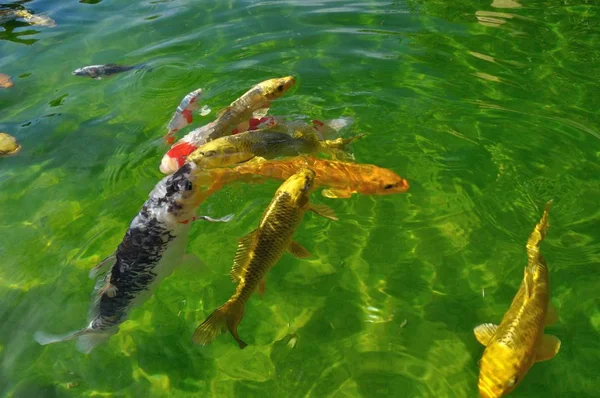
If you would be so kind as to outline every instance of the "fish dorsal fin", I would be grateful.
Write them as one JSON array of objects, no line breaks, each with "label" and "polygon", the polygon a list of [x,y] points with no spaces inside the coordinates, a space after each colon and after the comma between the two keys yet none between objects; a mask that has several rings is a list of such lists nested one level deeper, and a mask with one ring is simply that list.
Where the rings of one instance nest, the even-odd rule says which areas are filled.
[{"label": "fish dorsal fin", "polygon": [[311,254],[308,250],[298,243],[294,241],[293,240],[288,248],[288,251],[295,256],[299,258],[306,258],[311,256]]},{"label": "fish dorsal fin", "polygon": [[330,198],[350,198],[352,195],[352,191],[348,189],[326,189],[322,191],[322,195],[325,197]]},{"label": "fish dorsal fin", "polygon": [[224,114],[230,110],[231,106],[229,106],[227,107],[222,109],[217,113],[216,117],[217,119],[222,117]]},{"label": "fish dorsal fin", "polygon": [[245,268],[249,262],[250,256],[255,245],[255,237],[258,230],[256,229],[245,236],[239,239],[238,244],[238,248],[235,255],[232,269],[230,273],[230,276],[233,282],[239,282],[245,270]]},{"label": "fish dorsal fin", "polygon": [[536,351],[536,362],[548,360],[554,357],[558,352],[561,346],[561,342],[556,336],[544,334],[542,338]]},{"label": "fish dorsal fin", "polygon": [[315,213],[321,216],[329,219],[334,221],[338,221],[339,220],[335,214],[334,210],[330,208],[330,207],[323,204],[317,204],[311,203],[309,209]]},{"label": "fish dorsal fin", "polygon": [[252,115],[253,118],[260,119],[266,116],[270,108],[270,104],[267,103],[264,108],[258,109],[253,112]]},{"label": "fish dorsal fin", "polygon": [[309,125],[304,125],[306,126],[300,126],[296,128],[292,134],[293,138],[303,139],[309,141],[319,142],[320,144],[319,138],[315,130]]},{"label": "fish dorsal fin", "polygon": [[116,254],[114,253],[105,258],[92,269],[89,273],[89,278],[92,279],[99,275],[104,273],[108,271],[115,264],[116,260]]},{"label": "fish dorsal fin", "polygon": [[483,345],[486,346],[496,333],[498,326],[490,323],[485,323],[478,326],[474,328],[474,333],[477,340],[479,342]]}]

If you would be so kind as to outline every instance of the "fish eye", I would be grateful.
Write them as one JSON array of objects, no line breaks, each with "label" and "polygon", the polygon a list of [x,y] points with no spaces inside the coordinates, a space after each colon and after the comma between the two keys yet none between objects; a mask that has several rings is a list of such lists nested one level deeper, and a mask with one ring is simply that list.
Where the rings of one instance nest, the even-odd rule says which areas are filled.
[{"label": "fish eye", "polygon": [[390,189],[394,188],[395,184],[388,184],[384,186],[384,189]]},{"label": "fish eye", "polygon": [[183,190],[187,191],[191,191],[193,188],[192,182],[189,181],[185,181],[182,186]]},{"label": "fish eye", "polygon": [[283,91],[284,87],[281,83],[277,88],[278,91],[281,92]]}]

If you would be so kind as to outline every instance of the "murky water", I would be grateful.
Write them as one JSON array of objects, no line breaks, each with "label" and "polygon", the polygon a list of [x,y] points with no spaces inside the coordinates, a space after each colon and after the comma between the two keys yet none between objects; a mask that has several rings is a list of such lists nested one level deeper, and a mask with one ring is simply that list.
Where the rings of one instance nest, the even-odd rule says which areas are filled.
[{"label": "murky water", "polygon": [[[39,1],[11,3],[52,17],[55,28],[31,26],[21,21],[6,22],[0,29],[0,71],[13,77],[14,87],[0,90],[0,130],[14,134],[24,147],[18,155],[0,161],[0,395],[20,397],[113,396],[474,397],[477,393],[478,361],[484,349],[473,338],[472,327],[483,322],[499,322],[520,284],[526,259],[525,243],[547,200],[554,198],[550,229],[542,250],[549,264],[552,301],[561,309],[559,322],[547,329],[563,341],[558,357],[534,366],[512,396],[597,397],[600,318],[598,268],[600,261],[600,135],[598,107],[600,76],[600,8],[590,1],[347,1]],[[364,131],[368,137],[352,145],[357,161],[393,169],[412,183],[409,194],[330,200],[315,193],[312,200],[332,206],[341,220],[334,223],[309,213],[295,236],[314,256],[303,261],[286,254],[268,276],[266,295],[251,299],[239,332],[250,345],[242,352],[228,334],[205,348],[191,345],[193,329],[233,292],[228,275],[239,237],[253,230],[279,183],[274,180],[261,185],[231,184],[202,205],[200,212],[218,217],[235,211],[236,219],[228,224],[195,223],[187,251],[195,256],[163,282],[154,297],[132,313],[117,335],[86,357],[70,342],[42,347],[31,337],[37,329],[60,334],[83,327],[93,283],[87,276],[90,268],[115,250],[131,220],[161,176],[158,166],[165,149],[161,140],[176,104],[191,90],[204,86],[212,113],[194,124],[212,121],[216,112],[260,80],[292,74],[298,86],[272,106],[272,114],[323,120],[346,115],[356,120],[348,135]],[[97,81],[70,75],[77,66],[108,63],[147,63],[149,67]]]}]

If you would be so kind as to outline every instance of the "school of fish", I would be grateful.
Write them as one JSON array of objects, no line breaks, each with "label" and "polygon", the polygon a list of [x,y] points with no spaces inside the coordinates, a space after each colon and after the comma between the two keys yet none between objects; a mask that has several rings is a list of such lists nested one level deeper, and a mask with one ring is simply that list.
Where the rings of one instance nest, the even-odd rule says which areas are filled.
[{"label": "school of fish", "polygon": [[[356,163],[349,147],[364,133],[346,137],[340,136],[353,122],[352,118],[343,117],[326,121],[289,120],[284,117],[269,115],[273,102],[287,93],[297,83],[293,76],[267,79],[255,85],[219,112],[214,119],[192,130],[176,141],[174,136],[193,122],[194,112],[206,117],[210,110],[204,102],[207,91],[201,87],[184,95],[167,126],[164,140],[170,147],[159,162],[159,170],[167,176],[158,182],[130,224],[115,252],[105,257],[88,275],[96,281],[90,302],[86,327],[58,336],[38,330],[33,337],[42,345],[77,339],[77,349],[87,353],[119,331],[119,327],[128,317],[132,309],[143,304],[184,259],[189,232],[197,220],[212,222],[232,222],[234,214],[215,218],[208,215],[197,216],[198,207],[211,196],[231,183],[261,183],[267,179],[277,179],[282,181],[254,230],[239,239],[229,276],[236,286],[229,300],[209,314],[193,333],[192,343],[208,345],[226,330],[242,349],[248,345],[237,333],[248,302],[255,291],[264,296],[269,272],[287,252],[302,260],[312,254],[293,238],[308,210],[334,222],[339,218],[329,206],[314,203],[310,197],[317,188],[322,188],[321,196],[332,199],[348,199],[355,194],[379,196],[404,193],[410,190],[409,182],[391,170],[374,165]],[[486,347],[479,363],[479,395],[485,398],[501,397],[514,390],[534,363],[551,359],[558,353],[561,344],[559,338],[544,333],[544,328],[557,320],[557,313],[550,301],[549,274],[546,262],[539,248],[547,233],[550,203],[549,201],[527,244],[528,260],[521,285],[500,324],[484,323],[474,328],[475,338]],[[90,77],[95,79],[141,67],[108,64],[83,67],[73,71],[73,75]],[[12,136],[0,135],[0,154],[9,155],[18,152],[20,146]],[[6,88],[13,84],[8,76],[0,74],[0,83]]]}]

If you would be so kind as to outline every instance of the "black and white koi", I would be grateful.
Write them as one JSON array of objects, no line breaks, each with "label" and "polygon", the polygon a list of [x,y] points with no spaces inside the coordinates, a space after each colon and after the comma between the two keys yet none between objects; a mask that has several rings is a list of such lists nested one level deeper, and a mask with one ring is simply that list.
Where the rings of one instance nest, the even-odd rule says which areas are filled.
[{"label": "black and white koi", "polygon": [[140,211],[132,221],[122,241],[114,254],[108,257],[90,271],[90,278],[106,273],[97,282],[93,292],[88,317],[88,326],[82,329],[62,336],[54,336],[38,331],[34,336],[36,341],[43,345],[77,339],[77,347],[80,351],[88,353],[97,345],[107,340],[118,331],[120,324],[125,321],[131,309],[148,299],[161,280],[170,275],[183,259],[192,220],[199,219],[216,222],[228,222],[233,215],[215,219],[205,216],[195,217],[195,212],[201,201],[202,193],[201,183],[196,184],[197,168],[192,164],[186,164],[175,173],[162,179],[155,187]]}]

